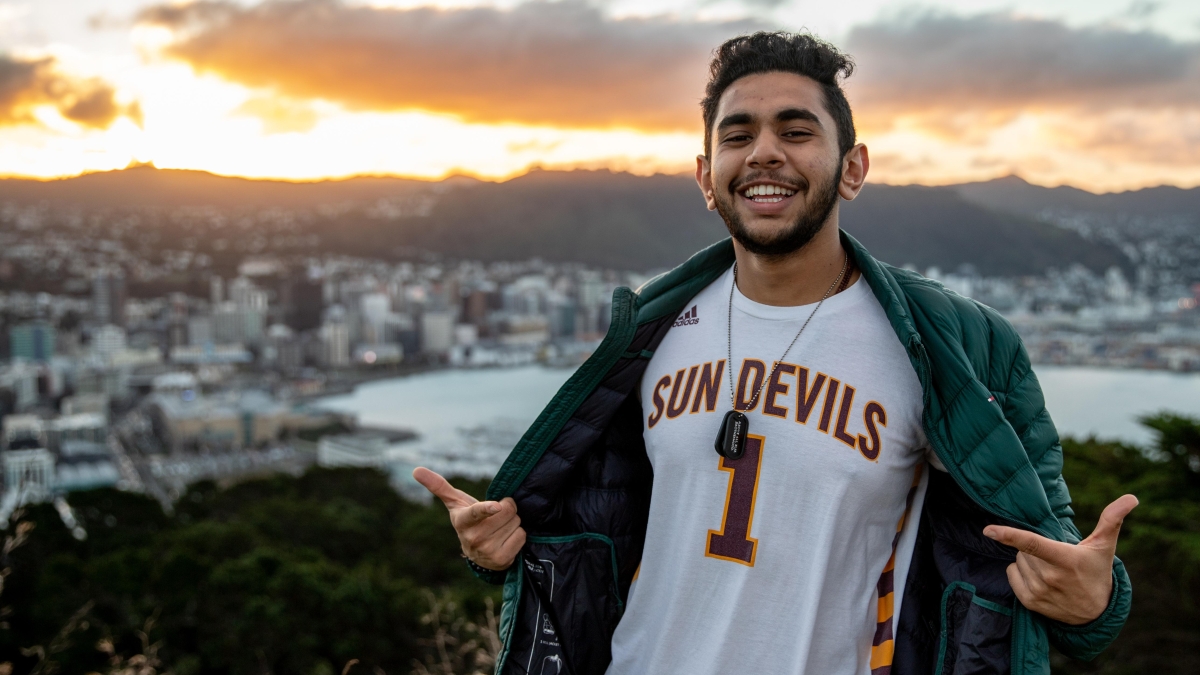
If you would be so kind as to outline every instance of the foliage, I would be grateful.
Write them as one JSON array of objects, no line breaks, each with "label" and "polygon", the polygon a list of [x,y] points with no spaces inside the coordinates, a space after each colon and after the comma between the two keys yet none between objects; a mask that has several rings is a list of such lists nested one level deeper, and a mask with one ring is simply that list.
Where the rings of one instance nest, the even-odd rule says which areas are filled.
[{"label": "foliage", "polygon": [[[378,673],[463,675],[486,672],[499,647],[495,613],[497,590],[476,581],[460,561],[458,544],[441,506],[407,502],[394,492],[383,474],[369,470],[313,469],[301,477],[276,476],[220,489],[213,483],[197,483],[181,498],[170,518],[149,498],[105,489],[75,494],[70,498],[88,539],[75,541],[50,505],[28,509],[6,536],[0,568],[0,673],[11,672],[205,675]],[[1079,529],[1090,533],[1105,505],[1127,491],[1142,502],[1124,524],[1119,550],[1136,589],[1133,611],[1121,636],[1105,654],[1086,665],[1053,654],[1053,671],[1070,675],[1192,672],[1190,657],[1200,648],[1200,464],[1200,420],[1164,414],[1143,420],[1158,436],[1153,449],[1093,439],[1064,441],[1064,475],[1071,488]],[[481,498],[487,483],[455,481],[457,486]]]},{"label": "foliage", "polygon": [[1194,655],[1200,647],[1200,536],[1200,420],[1163,413],[1141,420],[1157,433],[1154,448],[1146,449],[1092,439],[1064,442],[1064,476],[1071,489],[1077,524],[1086,535],[1095,525],[1104,506],[1124,493],[1134,493],[1141,502],[1123,524],[1117,554],[1125,563],[1133,584],[1134,598],[1131,616],[1116,643],[1092,663],[1084,664],[1055,655],[1053,664],[1055,673],[1101,673],[1105,675],[1195,673]]},{"label": "foliage", "polygon": [[[353,660],[352,672],[409,673],[416,663],[429,663],[440,626],[422,621],[436,598],[435,613],[455,609],[453,640],[476,640],[489,608],[499,599],[493,588],[477,582],[459,558],[459,545],[441,506],[411,503],[398,496],[381,472],[356,469],[314,469],[298,478],[281,475],[220,489],[211,483],[196,484],[179,500],[174,517],[166,517],[156,502],[141,496],[104,489],[71,495],[73,506],[89,537],[76,542],[49,505],[28,509],[28,527],[38,532],[10,556],[12,571],[3,601],[12,607],[9,630],[0,630],[0,663],[11,660],[15,672],[152,674],[337,673]],[[481,495],[487,484],[458,482],[459,488]]]},{"label": "foliage", "polygon": [[485,598],[486,611],[483,617],[485,624],[479,624],[468,620],[453,597],[444,593],[440,598],[427,589],[424,592],[429,602],[430,611],[422,617],[421,622],[433,630],[433,637],[422,641],[428,647],[425,661],[415,663],[414,675],[485,675],[490,672],[501,649],[498,621],[491,598]]}]

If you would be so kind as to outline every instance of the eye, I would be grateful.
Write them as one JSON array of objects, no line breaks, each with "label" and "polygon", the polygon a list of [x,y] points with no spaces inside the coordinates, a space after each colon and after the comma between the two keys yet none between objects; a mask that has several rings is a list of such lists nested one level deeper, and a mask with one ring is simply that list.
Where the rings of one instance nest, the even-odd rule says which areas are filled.
[{"label": "eye", "polygon": [[751,136],[747,133],[743,132],[735,132],[723,140],[724,143],[745,142],[751,140]]},{"label": "eye", "polygon": [[814,135],[811,131],[804,129],[792,129],[787,131],[783,135],[784,137],[795,138],[799,138],[810,137]]}]

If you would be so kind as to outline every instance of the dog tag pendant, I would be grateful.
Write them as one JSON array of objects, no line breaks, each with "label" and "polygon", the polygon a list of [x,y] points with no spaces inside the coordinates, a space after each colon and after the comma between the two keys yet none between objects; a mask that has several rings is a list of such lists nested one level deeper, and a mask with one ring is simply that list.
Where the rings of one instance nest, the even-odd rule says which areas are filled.
[{"label": "dog tag pendant", "polygon": [[748,431],[748,418],[744,413],[731,409],[724,417],[715,441],[715,452],[728,459],[733,460],[739,459],[744,453],[746,435]]}]

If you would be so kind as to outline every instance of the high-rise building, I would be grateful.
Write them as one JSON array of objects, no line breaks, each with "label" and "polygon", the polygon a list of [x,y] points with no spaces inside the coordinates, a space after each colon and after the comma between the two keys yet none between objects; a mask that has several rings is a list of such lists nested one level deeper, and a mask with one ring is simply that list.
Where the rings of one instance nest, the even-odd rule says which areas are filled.
[{"label": "high-rise building", "polygon": [[114,356],[124,351],[127,347],[125,330],[118,326],[110,324],[102,327],[93,333],[91,348],[94,354],[106,362],[111,361]]},{"label": "high-rise building", "polygon": [[265,325],[265,316],[263,312],[248,308],[242,308],[231,302],[226,302],[212,314],[213,330],[213,342],[220,344],[249,344],[261,342],[264,336]]},{"label": "high-rise building", "polygon": [[36,321],[12,326],[9,331],[10,347],[11,358],[40,362],[48,361],[54,356],[56,345],[56,334],[55,327],[47,321]]},{"label": "high-rise building", "polygon": [[489,310],[487,293],[480,289],[473,290],[463,298],[463,321],[481,327],[486,325],[487,319],[487,315]]},{"label": "high-rise building", "polygon": [[239,309],[252,311],[264,314],[268,311],[268,296],[265,290],[256,287],[252,281],[245,277],[238,277],[229,284],[229,300],[235,304]]},{"label": "high-rise building", "polygon": [[6,403],[0,403],[0,413],[6,413],[30,408],[37,403],[39,394],[38,382],[39,368],[24,362],[15,362],[0,368],[0,390],[7,390],[12,393],[14,399],[12,403],[14,409],[8,409]]},{"label": "high-rise building", "polygon": [[375,344],[386,342],[385,329],[386,322],[391,312],[391,300],[386,294],[378,293],[363,294],[359,299],[359,314],[362,322],[361,331],[363,342]]},{"label": "high-rise building", "polygon": [[428,354],[444,354],[453,346],[455,321],[454,314],[448,311],[428,311],[422,314],[420,323],[421,327],[421,350]]},{"label": "high-rise building", "polygon": [[333,367],[349,365],[350,360],[350,339],[349,328],[345,323],[337,322],[330,322],[323,325],[321,329],[321,337],[324,344],[324,354],[326,364]]},{"label": "high-rise building", "polygon": [[96,321],[102,324],[109,324],[117,326],[124,326],[125,320],[126,290],[124,273],[118,268],[97,271],[93,276],[92,283],[92,291],[93,315]]}]

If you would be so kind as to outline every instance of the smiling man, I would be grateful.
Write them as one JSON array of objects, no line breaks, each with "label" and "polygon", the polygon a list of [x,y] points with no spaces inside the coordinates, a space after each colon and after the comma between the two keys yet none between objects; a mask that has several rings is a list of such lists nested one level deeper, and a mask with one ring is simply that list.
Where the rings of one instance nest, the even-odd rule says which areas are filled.
[{"label": "smiling man", "polygon": [[424,468],[414,476],[445,502],[469,563],[485,579],[505,583],[501,673],[806,673],[810,675],[1048,673],[1050,644],[1077,658],[1091,658],[1114,639],[1130,609],[1130,583],[1114,552],[1121,521],[1137,503],[1129,494],[1109,505],[1092,535],[1083,540],[1072,521],[1059,444],[1020,338],[998,314],[916,275],[880,263],[838,227],[838,199],[855,199],[870,167],[839,80],[853,70],[849,58],[809,35],[761,33],[728,41],[716,53],[704,102],[705,154],[697,159],[697,181],[709,208],[719,212],[732,235],[637,291],[617,291],[609,336],[548,406],[495,477],[486,502],[476,502]]}]

